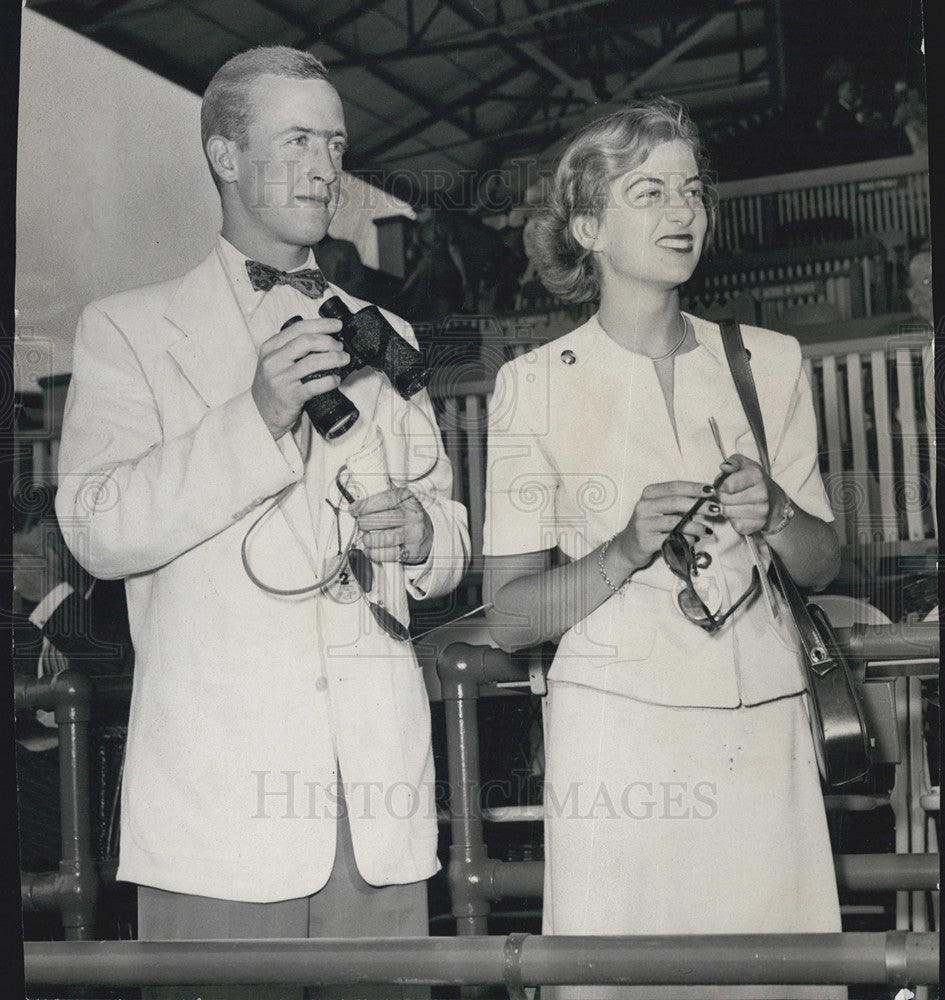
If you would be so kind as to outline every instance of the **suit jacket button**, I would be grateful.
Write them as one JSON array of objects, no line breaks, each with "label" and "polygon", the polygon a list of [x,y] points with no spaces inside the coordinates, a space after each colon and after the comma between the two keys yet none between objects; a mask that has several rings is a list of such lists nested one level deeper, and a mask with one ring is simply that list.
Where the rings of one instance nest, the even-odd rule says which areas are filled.
[{"label": "suit jacket button", "polygon": [[327,679],[323,676],[319,676],[316,681],[315,687],[318,691],[322,692],[326,690],[328,686]]}]

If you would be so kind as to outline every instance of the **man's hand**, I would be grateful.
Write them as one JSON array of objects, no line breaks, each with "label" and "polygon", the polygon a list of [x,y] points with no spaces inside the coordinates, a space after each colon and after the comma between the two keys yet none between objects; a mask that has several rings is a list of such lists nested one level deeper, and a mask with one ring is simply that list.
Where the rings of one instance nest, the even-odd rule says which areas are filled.
[{"label": "man's hand", "polygon": [[431,520],[420,502],[407,487],[397,487],[367,497],[351,507],[350,512],[356,519],[363,534],[363,548],[373,562],[400,562],[410,565],[425,563],[432,546],[433,528]]},{"label": "man's hand", "polygon": [[273,438],[277,440],[295,425],[304,404],[310,399],[338,387],[340,380],[336,375],[328,375],[302,383],[302,379],[313,374],[343,367],[348,363],[349,357],[342,344],[330,335],[342,329],[341,321],[336,319],[298,320],[267,340],[262,346],[251,390],[255,403]]}]

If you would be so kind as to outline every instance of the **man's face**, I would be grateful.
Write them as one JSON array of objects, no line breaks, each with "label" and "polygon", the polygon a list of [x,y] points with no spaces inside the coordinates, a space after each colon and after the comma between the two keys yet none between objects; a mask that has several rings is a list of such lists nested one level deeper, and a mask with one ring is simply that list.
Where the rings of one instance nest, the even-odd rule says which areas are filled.
[{"label": "man's face", "polygon": [[273,264],[290,252],[316,244],[323,238],[337,206],[341,164],[347,141],[341,99],[331,84],[323,80],[293,79],[266,73],[253,82],[249,95],[251,118],[245,148],[232,149],[234,197],[224,197],[224,227],[237,234],[242,248]]},{"label": "man's face", "polygon": [[926,251],[920,251],[911,260],[909,266],[909,283],[907,291],[907,297],[914,311],[931,325],[934,321],[933,316],[932,285],[931,254]]}]

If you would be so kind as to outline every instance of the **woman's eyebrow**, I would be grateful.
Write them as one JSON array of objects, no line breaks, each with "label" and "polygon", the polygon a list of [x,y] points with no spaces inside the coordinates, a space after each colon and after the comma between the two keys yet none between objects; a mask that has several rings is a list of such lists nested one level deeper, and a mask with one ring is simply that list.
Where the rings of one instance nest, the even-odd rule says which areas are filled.
[{"label": "woman's eyebrow", "polygon": [[[647,183],[665,185],[665,181],[663,178],[654,176],[642,176],[637,178],[628,185],[627,190],[631,189],[639,183]],[[687,185],[701,180],[700,175],[693,175],[682,181],[683,185]]]}]

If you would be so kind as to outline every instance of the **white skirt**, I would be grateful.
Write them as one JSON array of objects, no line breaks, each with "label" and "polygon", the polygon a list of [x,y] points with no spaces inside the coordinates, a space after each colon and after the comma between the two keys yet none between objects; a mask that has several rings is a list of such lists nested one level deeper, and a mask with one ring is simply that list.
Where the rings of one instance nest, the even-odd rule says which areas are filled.
[{"label": "white skirt", "polygon": [[[545,868],[543,933],[565,935],[716,934],[839,932],[841,928],[834,868],[818,774],[802,695],[739,709],[687,708],[654,705],[572,684],[550,682],[546,701]],[[603,1000],[607,998],[730,997],[846,997],[844,987],[621,987],[545,987],[541,997]]]}]

